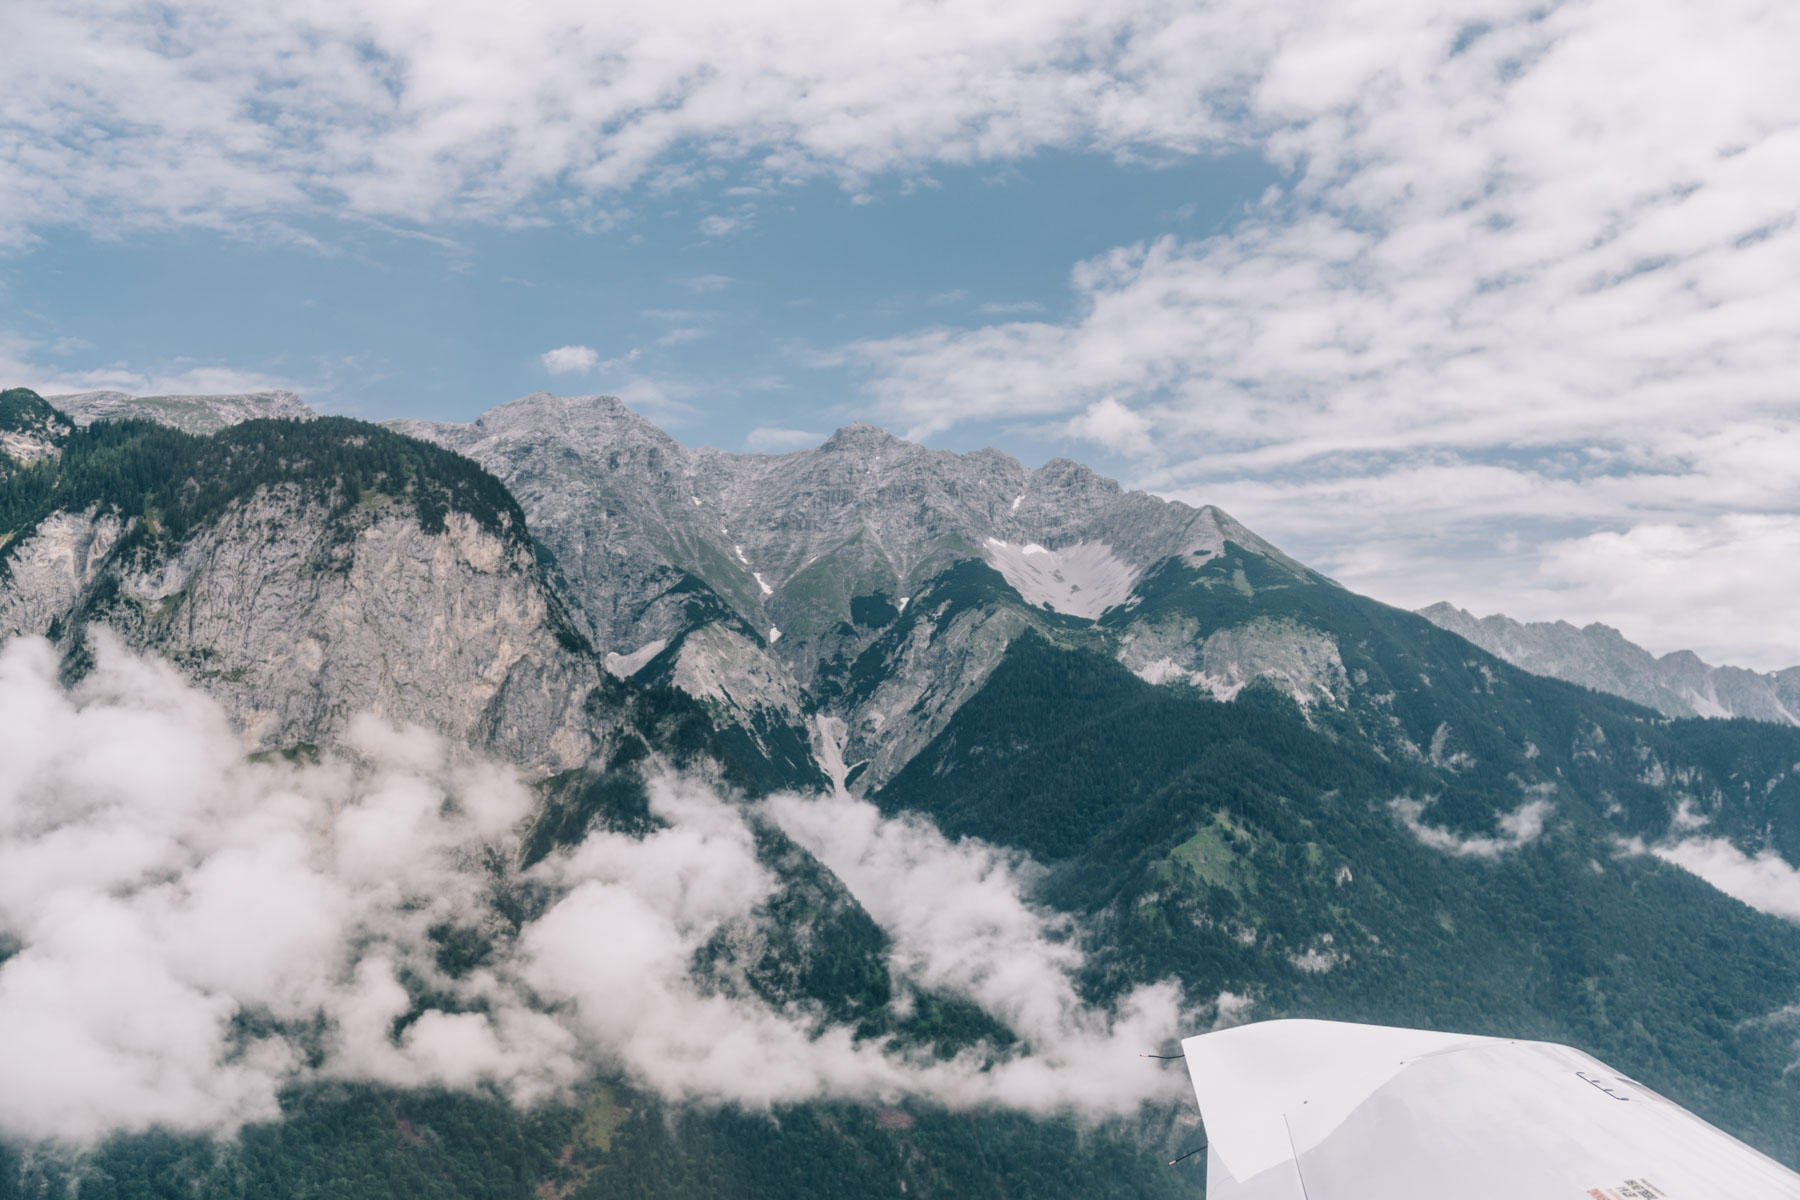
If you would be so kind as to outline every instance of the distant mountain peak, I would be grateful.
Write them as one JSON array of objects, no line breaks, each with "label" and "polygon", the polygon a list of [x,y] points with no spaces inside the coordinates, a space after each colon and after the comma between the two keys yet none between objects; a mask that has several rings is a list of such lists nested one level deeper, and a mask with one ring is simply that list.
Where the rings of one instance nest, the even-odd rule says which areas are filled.
[{"label": "distant mountain peak", "polygon": [[833,452],[878,451],[894,447],[922,449],[914,443],[908,442],[875,425],[865,422],[855,422],[837,429],[818,449]]},{"label": "distant mountain peak", "polygon": [[1444,601],[1418,610],[1418,614],[1520,668],[1632,700],[1672,717],[1740,717],[1800,726],[1800,666],[1769,674],[1707,663],[1690,650],[1677,650],[1658,657],[1627,639],[1620,630],[1596,621],[1579,628],[1566,621],[1521,622],[1500,614],[1479,617]]},{"label": "distant mountain peak", "polygon": [[209,434],[243,421],[264,418],[310,420],[318,415],[293,392],[281,389],[242,393],[135,396],[115,389],[47,396],[46,400],[82,427],[100,420],[140,419],[153,421],[196,434]]}]

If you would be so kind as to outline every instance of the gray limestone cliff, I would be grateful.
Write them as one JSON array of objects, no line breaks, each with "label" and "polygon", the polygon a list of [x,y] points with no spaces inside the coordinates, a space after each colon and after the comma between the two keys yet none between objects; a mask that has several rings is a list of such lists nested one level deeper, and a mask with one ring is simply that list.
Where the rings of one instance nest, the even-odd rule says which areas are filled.
[{"label": "gray limestone cliff", "polygon": [[[126,473],[128,500],[59,501],[55,490],[44,493],[47,509],[18,512],[0,538],[0,638],[38,634],[61,644],[71,671],[79,672],[91,626],[106,626],[130,646],[171,660],[226,706],[256,750],[333,743],[360,715],[437,730],[453,742],[503,756],[539,774],[580,768],[604,741],[614,716],[594,701],[617,691],[558,596],[509,496],[472,464],[359,422],[338,421],[270,431],[226,446],[209,437],[127,441],[107,451],[114,456],[148,445]],[[162,506],[182,502],[130,490],[154,485],[158,470],[172,471],[162,497],[221,493],[184,511],[172,531]],[[241,397],[184,399],[216,421],[245,415]],[[78,436],[65,423],[49,452],[67,452]]]},{"label": "gray limestone cliff", "polygon": [[409,510],[377,499],[336,523],[289,487],[263,491],[174,548],[120,545],[133,520],[110,513],[57,513],[20,541],[9,556],[0,590],[0,637],[37,633],[77,645],[83,625],[105,624],[132,647],[168,658],[225,705],[256,750],[337,742],[355,716],[367,713],[396,724],[420,725],[543,773],[579,767],[594,750],[597,735],[583,702],[602,682],[591,658],[564,645],[529,549],[508,545],[463,513],[449,513],[442,533],[427,533]]}]

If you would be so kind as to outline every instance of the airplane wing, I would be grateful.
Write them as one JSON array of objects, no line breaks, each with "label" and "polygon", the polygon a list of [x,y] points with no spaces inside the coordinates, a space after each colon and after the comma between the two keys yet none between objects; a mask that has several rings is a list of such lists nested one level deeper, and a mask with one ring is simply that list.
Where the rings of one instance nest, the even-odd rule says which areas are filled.
[{"label": "airplane wing", "polygon": [[1800,1176],[1583,1052],[1562,1045],[1323,1021],[1281,1020],[1240,1026],[1186,1039],[1182,1046],[1208,1136],[1207,1200],[1800,1200]]}]

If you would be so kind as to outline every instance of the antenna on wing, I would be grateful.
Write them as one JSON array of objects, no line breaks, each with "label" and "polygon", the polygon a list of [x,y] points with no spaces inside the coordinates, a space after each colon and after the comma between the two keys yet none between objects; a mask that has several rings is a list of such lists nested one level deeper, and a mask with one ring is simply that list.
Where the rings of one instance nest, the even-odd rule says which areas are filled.
[{"label": "antenna on wing", "polygon": [[1207,1143],[1203,1143],[1194,1149],[1180,1155],[1176,1158],[1169,1161],[1168,1165],[1172,1166],[1207,1149]]},{"label": "antenna on wing", "polygon": [[1168,1060],[1181,1059],[1185,1058],[1185,1054],[1164,1055],[1140,1053],[1139,1057],[1149,1059]]}]

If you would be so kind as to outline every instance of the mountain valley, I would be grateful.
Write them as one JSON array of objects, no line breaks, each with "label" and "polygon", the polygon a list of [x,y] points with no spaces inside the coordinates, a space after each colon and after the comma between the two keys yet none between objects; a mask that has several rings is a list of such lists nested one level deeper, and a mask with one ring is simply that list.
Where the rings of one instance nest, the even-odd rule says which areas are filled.
[{"label": "mountain valley", "polygon": [[[1800,729],[1709,683],[1716,711],[1668,682],[1550,668],[1575,652],[1440,606],[1419,616],[1358,596],[1284,554],[1224,513],[1128,491],[1065,459],[1031,470],[995,450],[952,455],[854,424],[813,449],[766,456],[684,447],[613,398],[529,395],[462,425],[317,417],[287,393],[223,397],[38,396],[0,395],[0,639],[43,639],[70,696],[123,655],[154,656],[220,709],[257,763],[353,756],[359,717],[426,731],[461,761],[505,763],[528,786],[532,811],[505,854],[484,851],[485,923],[432,931],[429,963],[408,976],[389,1042],[426,1018],[502,1011],[482,972],[528,957],[560,900],[543,866],[704,837],[667,792],[676,778],[719,792],[703,819],[728,826],[761,890],[701,929],[680,968],[697,1006],[744,1004],[807,1031],[798,1054],[833,1048],[911,1084],[755,1099],[673,1086],[615,1041],[581,1059],[584,1073],[550,1096],[518,1104],[494,1076],[420,1084],[299,1070],[286,1077],[278,1120],[248,1120],[225,1138],[156,1124],[92,1143],[0,1137],[0,1195],[665,1196],[1202,1195],[1201,1170],[1161,1165],[1197,1136],[1192,1106],[1120,1038],[1163,1028],[1139,1015],[1165,1000],[1184,1033],[1241,1020],[1300,1014],[1566,1041],[1582,1046],[1786,1162],[1800,1162],[1799,1032],[1800,834]],[[1026,921],[1060,997],[1054,1019],[968,964],[914,917],[941,859],[1025,898],[990,926]],[[18,931],[0,927],[0,997],[34,952]],[[581,1008],[540,973],[529,999],[553,1015]],[[238,1024],[282,1023],[218,992]]]}]

